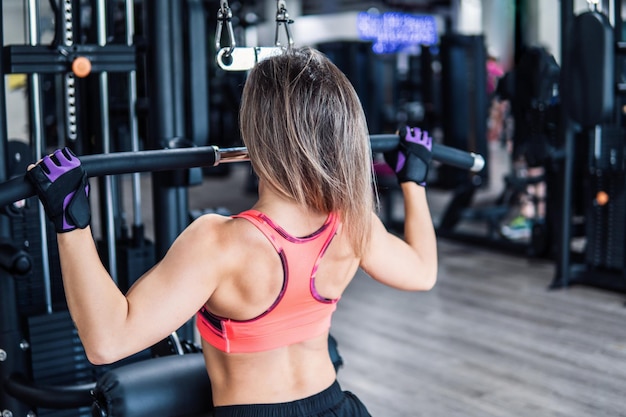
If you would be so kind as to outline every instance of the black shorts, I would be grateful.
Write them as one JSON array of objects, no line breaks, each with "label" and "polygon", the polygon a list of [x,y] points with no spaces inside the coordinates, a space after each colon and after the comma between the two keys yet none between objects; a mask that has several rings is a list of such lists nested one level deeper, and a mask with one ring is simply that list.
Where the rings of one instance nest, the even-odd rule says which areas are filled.
[{"label": "black shorts", "polygon": [[213,417],[323,417],[327,416],[338,417],[371,417],[366,408],[356,396],[350,392],[346,391],[342,391],[336,380],[329,388],[315,395],[296,401],[283,403],[271,404],[237,405],[215,407]]}]

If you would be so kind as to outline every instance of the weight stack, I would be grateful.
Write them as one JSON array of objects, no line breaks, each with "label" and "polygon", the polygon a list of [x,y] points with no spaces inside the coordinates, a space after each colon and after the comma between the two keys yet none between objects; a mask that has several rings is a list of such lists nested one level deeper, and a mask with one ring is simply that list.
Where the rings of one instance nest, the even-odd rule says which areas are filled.
[{"label": "weight stack", "polygon": [[[38,384],[49,386],[68,386],[94,382],[102,372],[89,363],[75,328],[68,312],[58,312],[39,316],[33,316],[28,319],[32,372],[32,380]],[[91,417],[90,407],[84,407],[79,409],[37,409],[39,417]]]},{"label": "weight stack", "polygon": [[625,194],[626,182],[626,176],[624,164],[624,146],[623,131],[618,127],[604,127],[600,135],[591,141],[589,180],[585,223],[587,240],[586,251],[586,262],[590,267],[617,271],[624,271],[626,250],[626,198]]},{"label": "weight stack", "polygon": [[[604,268],[619,271],[624,270],[624,237],[625,229],[624,224],[626,216],[626,200],[624,196],[624,173],[618,175],[604,176],[595,176],[590,183],[591,189],[595,191],[594,195],[590,196],[586,224],[587,245],[586,250],[586,262],[591,266],[597,268]],[[595,196],[603,193],[608,194],[608,202],[600,204]]]},{"label": "weight stack", "polygon": [[[26,200],[23,208],[10,207],[8,211],[11,227],[11,237],[15,246],[27,252],[32,258],[32,270],[27,274],[16,279],[17,304],[19,314],[25,316],[42,313],[47,311],[42,250],[42,240],[39,219],[39,206],[37,197],[33,197]],[[66,309],[66,304],[60,270],[60,265],[57,253],[56,235],[52,232],[47,234],[47,241],[49,257],[49,264],[51,301],[53,309]]]}]

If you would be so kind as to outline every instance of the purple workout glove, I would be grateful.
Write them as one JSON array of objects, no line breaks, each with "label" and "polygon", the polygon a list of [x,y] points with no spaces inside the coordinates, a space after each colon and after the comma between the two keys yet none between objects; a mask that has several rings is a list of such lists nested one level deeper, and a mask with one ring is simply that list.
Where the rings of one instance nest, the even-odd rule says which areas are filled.
[{"label": "purple workout glove", "polygon": [[400,131],[400,137],[399,150],[385,153],[384,155],[386,163],[395,171],[399,183],[412,181],[425,187],[429,165],[432,159],[432,139],[427,132],[417,128],[409,128],[408,126]]},{"label": "purple workout glove", "polygon": [[91,215],[88,197],[89,191],[89,185],[86,174],[81,165],[80,161],[69,148],[57,150],[52,154],[41,159],[33,168],[28,171],[26,176],[33,184],[49,218],[54,224],[57,233],[69,232],[77,228],[85,228],[90,222]]}]

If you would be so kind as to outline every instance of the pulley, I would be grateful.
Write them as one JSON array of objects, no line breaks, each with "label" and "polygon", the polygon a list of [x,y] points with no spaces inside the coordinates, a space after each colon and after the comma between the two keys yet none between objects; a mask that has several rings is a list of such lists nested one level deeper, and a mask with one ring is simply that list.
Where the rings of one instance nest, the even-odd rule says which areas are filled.
[{"label": "pulley", "polygon": [[[227,0],[223,0],[217,13],[216,47],[217,53],[216,60],[219,67],[227,71],[246,71],[251,69],[261,60],[283,53],[288,48],[292,48],[294,41],[289,26],[294,21],[289,18],[285,0],[277,0],[275,38],[274,47],[237,47],[232,24],[232,13]],[[221,37],[225,27],[229,37],[229,44],[222,46],[221,41]],[[285,47],[280,40],[281,27],[284,27],[287,45]]]}]

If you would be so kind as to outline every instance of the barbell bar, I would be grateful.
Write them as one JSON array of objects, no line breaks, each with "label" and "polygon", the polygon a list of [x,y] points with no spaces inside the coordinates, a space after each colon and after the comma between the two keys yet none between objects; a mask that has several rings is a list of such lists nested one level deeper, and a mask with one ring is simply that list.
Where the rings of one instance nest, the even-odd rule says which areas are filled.
[{"label": "barbell bar", "polygon": [[[229,163],[249,160],[246,147],[220,148],[216,146],[196,147],[139,151],[137,152],[119,152],[81,156],[80,160],[88,176],[95,177],[142,172],[150,172],[183,169],[194,167],[207,167],[216,166],[221,163]],[[434,143],[432,150],[433,160],[449,165],[475,172],[481,171],[485,165],[485,160],[481,155]],[[35,189],[23,174],[0,184],[0,207],[35,195]],[[397,148],[400,140],[399,135],[389,134],[370,135],[371,148],[373,153],[382,153],[392,151]]]}]

